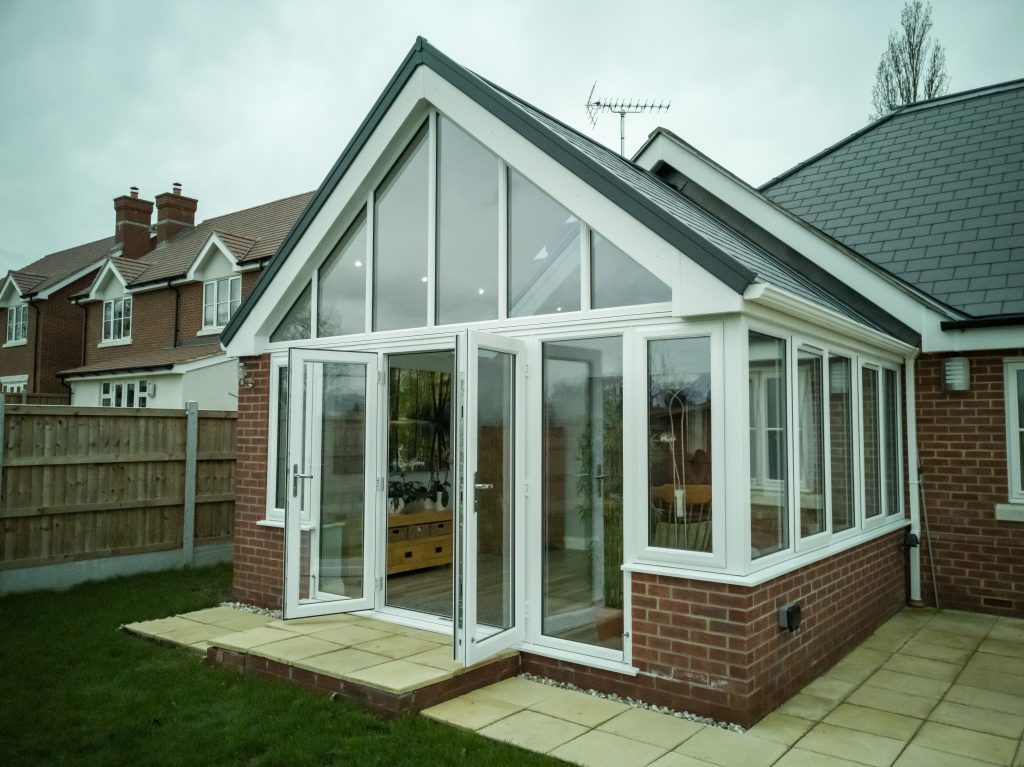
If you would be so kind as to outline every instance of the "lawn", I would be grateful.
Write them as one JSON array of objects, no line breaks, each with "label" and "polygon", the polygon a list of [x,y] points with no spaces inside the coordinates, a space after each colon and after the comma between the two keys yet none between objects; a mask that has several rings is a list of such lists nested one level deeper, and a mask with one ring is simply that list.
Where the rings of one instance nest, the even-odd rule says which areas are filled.
[{"label": "lawn", "polygon": [[202,663],[196,655],[119,631],[119,625],[214,606],[225,599],[231,569],[222,567],[136,576],[54,592],[0,598],[0,762],[6,767],[17,765],[189,765],[441,765],[456,764],[491,765],[562,764],[554,760],[507,746],[412,715],[390,720],[378,718],[353,705],[292,685],[254,678]]}]

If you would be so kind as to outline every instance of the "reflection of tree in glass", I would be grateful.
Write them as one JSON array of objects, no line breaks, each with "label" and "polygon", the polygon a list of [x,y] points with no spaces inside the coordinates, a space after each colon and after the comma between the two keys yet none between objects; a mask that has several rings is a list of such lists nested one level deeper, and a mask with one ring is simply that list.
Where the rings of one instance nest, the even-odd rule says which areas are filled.
[{"label": "reflection of tree in glass", "polygon": [[[451,454],[450,434],[451,426],[451,373],[393,368],[389,372],[389,411],[391,418],[389,425],[388,458],[389,472],[399,477],[402,483],[414,485],[418,487],[403,487],[404,495],[426,498],[441,492],[443,504],[447,505]],[[404,474],[423,470],[429,472],[428,482],[407,483]]]}]

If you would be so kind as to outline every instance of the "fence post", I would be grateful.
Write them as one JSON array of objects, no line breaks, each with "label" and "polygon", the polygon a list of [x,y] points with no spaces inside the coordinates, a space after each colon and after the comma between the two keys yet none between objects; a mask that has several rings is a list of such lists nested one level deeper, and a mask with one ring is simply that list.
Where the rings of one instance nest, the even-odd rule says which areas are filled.
[{"label": "fence post", "polygon": [[194,565],[195,512],[196,506],[198,429],[198,402],[189,400],[186,404],[186,442],[185,449],[184,498],[183,547],[183,562],[186,567]]}]

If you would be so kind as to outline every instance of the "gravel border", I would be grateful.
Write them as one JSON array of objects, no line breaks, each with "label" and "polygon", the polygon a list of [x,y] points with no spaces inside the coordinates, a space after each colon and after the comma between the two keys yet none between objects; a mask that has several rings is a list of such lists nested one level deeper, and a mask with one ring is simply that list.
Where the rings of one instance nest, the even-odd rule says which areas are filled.
[{"label": "gravel border", "polygon": [[535,675],[527,672],[518,674],[519,678],[563,689],[581,692],[596,697],[623,703],[633,708],[648,710],[701,724],[720,728],[741,734],[745,732],[744,728],[737,724],[721,721],[680,710],[674,710],[666,706],[658,706],[639,700],[614,694],[601,692],[593,689],[583,689],[573,684]]},{"label": "gravel border", "polygon": [[230,608],[249,613],[271,617],[278,619],[282,618],[282,611],[264,608],[253,605],[240,602],[234,602],[228,601],[222,603],[218,606]]}]

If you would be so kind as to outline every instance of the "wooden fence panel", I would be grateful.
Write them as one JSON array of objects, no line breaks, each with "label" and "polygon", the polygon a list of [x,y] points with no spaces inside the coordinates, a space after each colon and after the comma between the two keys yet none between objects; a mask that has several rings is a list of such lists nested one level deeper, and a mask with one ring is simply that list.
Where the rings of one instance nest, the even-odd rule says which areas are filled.
[{"label": "wooden fence panel", "polygon": [[[0,570],[181,548],[183,543],[186,460],[186,413],[178,410],[123,410],[33,405],[7,405],[0,423]],[[235,451],[235,413],[206,411],[199,413],[196,464],[195,540],[203,542],[224,541],[232,536]]]}]

